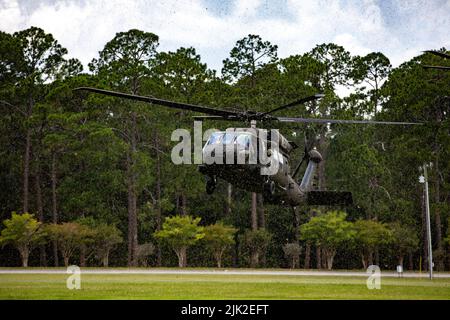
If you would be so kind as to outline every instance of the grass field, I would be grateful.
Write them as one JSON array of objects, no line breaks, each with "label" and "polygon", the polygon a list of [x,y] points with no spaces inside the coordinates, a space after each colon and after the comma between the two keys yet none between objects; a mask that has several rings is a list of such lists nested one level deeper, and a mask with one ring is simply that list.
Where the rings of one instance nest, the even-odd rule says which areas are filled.
[{"label": "grass field", "polygon": [[382,277],[381,290],[367,290],[365,277],[302,276],[242,275],[142,274],[81,274],[81,290],[67,290],[66,285],[67,274],[0,274],[0,299],[179,299],[310,299],[450,299],[450,279],[435,279],[431,281],[427,279],[393,278]]}]

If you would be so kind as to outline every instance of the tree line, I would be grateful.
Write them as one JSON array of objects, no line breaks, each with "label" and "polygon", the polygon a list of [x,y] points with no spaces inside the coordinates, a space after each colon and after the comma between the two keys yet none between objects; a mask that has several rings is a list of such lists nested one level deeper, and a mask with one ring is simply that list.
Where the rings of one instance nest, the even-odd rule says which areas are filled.
[{"label": "tree line", "polygon": [[[238,41],[224,60],[221,72],[209,69],[193,47],[166,52],[158,51],[159,37],[152,33],[134,29],[117,33],[89,64],[89,72],[84,72],[79,60],[68,57],[68,53],[52,35],[36,26],[11,34],[0,32],[0,185],[0,219],[4,221],[1,231],[4,245],[0,252],[0,266],[17,265],[23,255],[13,248],[8,223],[20,216],[43,232],[30,256],[31,265],[57,265],[76,259],[83,265],[97,257],[98,263],[116,265],[186,266],[189,256],[189,266],[246,266],[322,268],[360,268],[374,263],[389,269],[406,259],[409,269],[426,269],[427,254],[423,188],[418,182],[421,165],[431,162],[430,185],[433,245],[436,269],[442,270],[450,268],[448,236],[450,195],[449,73],[441,70],[423,70],[422,64],[445,64],[437,57],[423,53],[393,69],[386,55],[376,52],[354,57],[344,47],[331,43],[317,45],[308,52],[279,59],[276,45],[250,34]],[[289,165],[293,168],[301,158],[304,134],[324,155],[313,184],[318,190],[352,191],[355,205],[343,208],[307,207],[287,208],[265,204],[262,195],[248,193],[222,181],[213,195],[205,195],[203,178],[193,166],[175,165],[170,162],[171,132],[177,128],[192,129],[192,112],[167,110],[161,107],[72,91],[79,86],[90,86],[215,107],[266,111],[304,96],[324,92],[325,98],[285,112],[286,116],[425,122],[424,126],[404,127],[345,125],[278,125],[281,132],[301,146],[291,154]],[[67,250],[69,232],[85,236],[87,242],[77,240],[77,247]],[[207,121],[203,123],[204,129],[234,127],[235,123]],[[98,251],[107,235],[115,240],[106,257]],[[342,98],[337,94],[346,89],[351,94]],[[217,243],[214,236],[221,234],[224,238]]]}]

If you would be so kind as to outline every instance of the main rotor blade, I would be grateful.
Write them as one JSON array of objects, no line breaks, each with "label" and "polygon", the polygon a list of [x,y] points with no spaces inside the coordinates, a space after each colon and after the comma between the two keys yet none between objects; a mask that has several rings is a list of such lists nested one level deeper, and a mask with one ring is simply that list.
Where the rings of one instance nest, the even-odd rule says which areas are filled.
[{"label": "main rotor blade", "polygon": [[273,113],[287,108],[301,104],[303,104],[307,102],[319,99],[325,96],[324,94],[314,94],[316,95],[306,97],[292,102],[288,104],[284,105],[270,111],[263,113],[263,115],[265,115]]},{"label": "main rotor blade", "polygon": [[447,54],[439,51],[429,50],[425,50],[424,52],[432,54],[443,58],[450,59],[450,55]]},{"label": "main rotor blade", "polygon": [[200,121],[208,119],[209,120],[217,120],[234,121],[242,121],[242,119],[238,118],[235,116],[227,117],[210,115],[206,115],[202,116],[203,115],[196,115],[198,116],[193,116],[194,120],[200,120]]},{"label": "main rotor blade", "polygon": [[331,119],[309,118],[297,118],[281,117],[275,118],[281,122],[305,123],[325,123],[348,124],[372,124],[395,125],[421,125],[424,123],[401,122],[378,121],[364,120],[345,120]]},{"label": "main rotor blade", "polygon": [[75,91],[87,91],[105,95],[123,98],[133,100],[156,104],[174,109],[187,110],[204,113],[210,115],[225,117],[231,117],[239,115],[236,112],[218,109],[197,105],[182,103],[166,100],[143,96],[128,94],[119,92],[100,89],[89,87],[80,87],[73,90]]},{"label": "main rotor blade", "polygon": [[422,67],[426,69],[435,69],[446,70],[450,70],[450,67],[446,66],[437,66],[423,65]]}]

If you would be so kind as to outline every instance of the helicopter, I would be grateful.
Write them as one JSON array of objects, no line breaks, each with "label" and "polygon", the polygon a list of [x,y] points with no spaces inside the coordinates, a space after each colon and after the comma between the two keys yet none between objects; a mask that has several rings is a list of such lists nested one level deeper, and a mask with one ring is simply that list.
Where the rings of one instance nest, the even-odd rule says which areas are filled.
[{"label": "helicopter", "polygon": [[[299,146],[290,141],[277,130],[272,130],[268,134],[266,129],[256,127],[257,121],[269,126],[277,122],[292,123],[347,124],[415,125],[422,124],[413,122],[394,122],[384,121],[281,117],[272,115],[276,112],[323,98],[323,94],[317,94],[305,97],[281,106],[267,112],[247,111],[234,111],[178,102],[151,97],[130,94],[90,87],[79,87],[73,91],[84,91],[158,105],[174,109],[188,110],[205,114],[194,118],[202,121],[208,119],[244,122],[251,126],[242,128],[229,128],[224,131],[217,131],[212,133],[206,142],[202,150],[202,163],[198,165],[198,170],[206,177],[206,194],[212,194],[216,187],[218,179],[222,179],[241,189],[252,192],[261,193],[265,203],[287,205],[294,207],[304,204],[309,205],[330,205],[344,206],[351,205],[353,201],[351,192],[345,192],[318,190],[312,190],[312,184],[316,168],[323,159],[321,154],[312,143],[305,140],[304,154],[297,165],[291,167],[290,160],[291,152]],[[240,156],[244,161],[238,161],[226,162],[214,161],[219,154],[221,159],[230,159],[235,160]],[[303,163],[307,164],[302,178],[297,181],[296,177]],[[262,155],[267,155],[270,161],[263,161]],[[277,170],[265,170],[272,166]]]}]

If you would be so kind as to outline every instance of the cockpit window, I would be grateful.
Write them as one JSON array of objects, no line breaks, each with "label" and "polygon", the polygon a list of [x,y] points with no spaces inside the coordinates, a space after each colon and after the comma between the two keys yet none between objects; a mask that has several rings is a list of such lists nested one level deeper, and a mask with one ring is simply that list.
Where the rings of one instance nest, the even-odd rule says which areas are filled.
[{"label": "cockpit window", "polygon": [[249,134],[239,134],[236,139],[236,143],[241,146],[245,148],[245,149],[249,149],[250,145],[251,138]]},{"label": "cockpit window", "polygon": [[222,139],[224,145],[225,144],[231,144],[233,143],[236,136],[236,134],[234,133],[226,133],[224,136],[223,141]]},{"label": "cockpit window", "polygon": [[224,133],[222,132],[214,132],[210,137],[207,144],[209,145],[213,144],[217,144],[221,143],[222,139],[224,135]]},{"label": "cockpit window", "polygon": [[242,147],[243,147],[248,150],[250,148],[251,142],[251,135],[247,133],[236,133],[234,132],[230,133],[220,132],[216,132],[212,134],[211,135],[206,145],[221,144],[227,145],[232,144],[237,144]]}]

